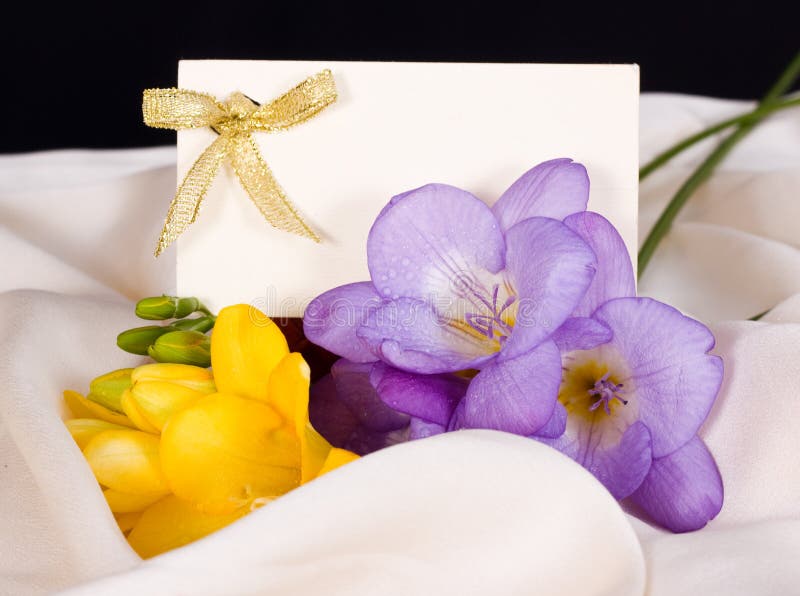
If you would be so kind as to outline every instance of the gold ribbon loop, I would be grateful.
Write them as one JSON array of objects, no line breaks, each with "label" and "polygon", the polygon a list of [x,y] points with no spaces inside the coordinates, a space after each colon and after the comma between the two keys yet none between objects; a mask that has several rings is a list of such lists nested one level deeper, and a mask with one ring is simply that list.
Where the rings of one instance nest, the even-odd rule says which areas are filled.
[{"label": "gold ribbon loop", "polygon": [[228,158],[243,187],[268,222],[276,228],[319,242],[319,237],[303,220],[274,177],[261,155],[251,132],[271,132],[284,130],[308,120],[336,100],[337,94],[332,73],[327,69],[304,81],[283,95],[261,107],[239,91],[234,93],[223,103],[209,94],[180,89],[147,89],[143,95],[143,114],[146,125],[158,128],[180,129],[210,127],[220,136],[198,157],[181,183],[170,205],[161,235],[155,252],[156,257],[179,236],[196,218],[203,200],[223,161]]}]

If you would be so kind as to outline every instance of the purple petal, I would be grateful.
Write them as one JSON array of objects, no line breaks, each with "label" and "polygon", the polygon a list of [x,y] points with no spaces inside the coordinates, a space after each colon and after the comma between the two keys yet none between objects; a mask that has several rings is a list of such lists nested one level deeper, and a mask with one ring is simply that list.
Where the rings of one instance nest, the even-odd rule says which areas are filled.
[{"label": "purple petal", "polygon": [[543,438],[539,440],[558,449],[588,469],[618,500],[627,497],[638,488],[647,474],[652,462],[650,435],[646,426],[640,422],[636,422],[621,432],[604,420],[602,425],[573,418],[569,420],[565,434],[556,439]]},{"label": "purple petal", "polygon": [[700,438],[695,436],[685,445],[670,455],[654,460],[650,471],[636,492],[631,495],[631,501],[643,509],[652,520],[674,532],[686,532],[702,528],[720,512],[723,501],[723,483],[714,459]]},{"label": "purple petal", "polygon": [[417,418],[412,417],[409,428],[409,440],[421,439],[440,434],[446,431],[446,427],[438,424]]},{"label": "purple petal", "polygon": [[355,363],[341,358],[331,367],[331,372],[339,398],[353,414],[360,424],[372,430],[384,432],[399,429],[408,425],[409,420],[408,416],[394,410],[386,405],[380,398],[371,382],[370,377],[374,369],[387,367],[382,363]]},{"label": "purple petal", "polygon": [[488,207],[468,192],[443,184],[430,184],[403,195],[382,212],[370,231],[367,244],[368,262],[371,277],[379,294],[385,298],[407,297],[438,304],[461,298],[458,294],[461,278],[485,281],[495,274],[503,268],[505,247],[498,223]]},{"label": "purple petal", "polygon": [[306,308],[303,320],[304,334],[310,341],[336,354],[354,362],[370,362],[378,360],[377,356],[368,343],[357,337],[357,330],[369,313],[382,303],[371,282],[361,282],[341,286],[328,291],[315,298]]},{"label": "purple petal", "polygon": [[595,319],[584,317],[573,317],[568,319],[558,329],[551,338],[559,348],[562,353],[567,353],[576,350],[588,350],[610,341],[613,335],[609,328]]},{"label": "purple petal", "polygon": [[585,167],[566,158],[552,160],[539,164],[524,174],[510,186],[494,205],[493,210],[504,232],[518,223],[532,217],[545,217],[562,220],[569,215],[586,209],[589,196],[589,180]]},{"label": "purple petal", "polygon": [[507,275],[518,296],[518,307],[513,330],[502,351],[503,358],[512,358],[526,352],[552,334],[572,313],[592,281],[595,269],[595,256],[587,244],[564,224],[553,219],[530,218],[512,228],[506,233],[507,251]]},{"label": "purple petal", "polygon": [[[385,416],[380,413],[380,409],[386,408],[368,382],[368,372],[361,375],[368,383],[357,383],[341,396],[332,375],[327,375],[312,385],[310,392],[309,409],[310,420],[315,429],[334,446],[352,451],[360,455],[364,455],[389,446],[408,440],[409,434],[408,418],[395,412]],[[387,423],[394,415],[405,422],[395,429],[395,424]],[[375,426],[388,430],[375,430]],[[372,427],[364,423],[365,419]],[[371,366],[358,364],[354,366]],[[377,410],[379,415],[373,415]]]},{"label": "purple petal", "polygon": [[375,370],[371,377],[371,381],[382,401],[393,409],[423,420],[447,427],[454,410],[465,394],[469,383],[467,379],[453,375],[423,375],[406,372],[386,366]]},{"label": "purple petal", "polygon": [[638,412],[638,417],[651,431],[653,456],[658,458],[673,452],[692,438],[708,415],[722,382],[723,366],[721,358],[707,353],[714,347],[714,336],[704,324],[685,316],[670,306],[648,298],[621,298],[607,302],[595,312],[594,318],[612,329],[614,336],[608,345],[612,352],[618,353],[628,368],[630,379],[622,379]]},{"label": "purple petal", "polygon": [[553,412],[561,379],[561,359],[557,348],[553,342],[547,341],[534,349],[513,359],[496,360],[483,369],[470,383],[465,400],[465,422],[468,427],[494,429],[527,436],[533,434],[549,420]]},{"label": "purple petal", "polygon": [[593,212],[584,212],[571,215],[563,223],[574,231],[591,247],[597,258],[597,272],[583,299],[573,313],[573,316],[589,316],[601,305],[610,299],[636,296],[636,288],[634,275],[629,253],[623,240],[614,226],[602,216]]},{"label": "purple petal", "polygon": [[469,428],[466,422],[466,418],[465,409],[466,399],[462,399],[454,411],[447,429],[448,432]]},{"label": "purple petal", "polygon": [[359,422],[344,402],[339,398],[333,377],[329,374],[320,379],[311,386],[309,401],[309,417],[313,427],[334,446],[343,447],[359,425]]},{"label": "purple petal", "polygon": [[440,317],[429,304],[413,299],[402,298],[387,302],[381,307],[370,312],[357,335],[369,345],[371,350],[388,363],[403,370],[426,374],[457,371],[475,367],[494,357],[494,353],[488,352],[486,338],[465,330],[463,326],[457,325]]},{"label": "purple petal", "polygon": [[561,403],[557,401],[550,419],[540,428],[536,432],[534,438],[558,438],[565,432],[567,423],[568,416],[565,408]]}]

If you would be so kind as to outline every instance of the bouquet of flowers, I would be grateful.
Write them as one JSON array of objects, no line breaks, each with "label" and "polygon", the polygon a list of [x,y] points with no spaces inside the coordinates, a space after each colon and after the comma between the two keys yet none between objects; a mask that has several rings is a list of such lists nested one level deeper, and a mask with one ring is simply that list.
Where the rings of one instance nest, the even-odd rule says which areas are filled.
[{"label": "bouquet of flowers", "polygon": [[372,224],[366,249],[371,279],[334,288],[311,301],[301,328],[282,325],[302,353],[292,351],[282,328],[252,305],[227,306],[216,317],[195,298],[157,297],[140,300],[136,313],[144,319],[172,321],[123,331],[117,341],[122,349],[151,357],[156,362],[109,373],[93,380],[86,396],[67,390],[64,397],[75,417],[66,423],[97,479],[122,531],[140,556],[149,557],[200,538],[318,476],[369,453],[398,443],[474,427],[518,434],[554,447],[587,468],[612,494],[651,521],[677,532],[701,528],[720,511],[723,498],[722,482],[713,458],[696,434],[712,406],[722,380],[722,361],[710,353],[715,339],[704,325],[653,299],[636,297],[633,268],[622,238],[603,216],[586,210],[590,184],[584,167],[566,158],[537,165],[517,180],[491,208],[465,190],[434,183],[393,197]]}]

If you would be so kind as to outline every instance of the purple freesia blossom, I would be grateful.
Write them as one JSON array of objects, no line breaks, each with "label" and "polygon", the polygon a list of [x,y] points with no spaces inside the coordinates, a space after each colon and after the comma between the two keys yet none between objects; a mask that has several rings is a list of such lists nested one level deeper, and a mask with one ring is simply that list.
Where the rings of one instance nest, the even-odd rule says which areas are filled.
[{"label": "purple freesia blossom", "polygon": [[719,391],[723,374],[721,358],[710,354],[715,338],[704,325],[655,300],[636,297],[633,269],[624,242],[611,224],[600,215],[585,211],[588,183],[582,165],[556,159],[536,167],[518,179],[491,210],[467,192],[443,185],[429,185],[393,198],[375,222],[367,242],[371,281],[339,287],[316,298],[308,308],[303,326],[308,339],[342,356],[328,376],[312,388],[310,413],[313,424],[334,444],[363,454],[399,442],[463,428],[491,428],[532,437],[562,451],[593,473],[617,499],[625,499],[660,525],[677,532],[700,529],[722,509],[723,483],[713,458],[697,434]]},{"label": "purple freesia blossom", "polygon": [[676,532],[701,528],[721,510],[724,489],[716,464],[697,433],[712,407],[722,381],[723,369],[721,358],[709,354],[715,343],[709,328],[656,300],[635,297],[634,274],[626,248],[616,229],[599,214],[588,212],[569,216],[564,223],[590,244],[598,259],[598,272],[579,306],[552,337],[562,354],[563,374],[558,401],[548,428],[564,430],[556,436],[537,438],[563,452],[591,471],[617,499],[627,498],[658,523]]},{"label": "purple freesia blossom", "polygon": [[471,369],[480,370],[468,387],[458,413],[459,425],[504,430],[528,436],[542,428],[552,415],[561,378],[561,356],[551,336],[574,311],[592,282],[596,261],[594,253],[581,237],[561,221],[567,216],[585,210],[590,187],[584,166],[561,158],[538,165],[515,182],[491,209],[470,193],[451,186],[433,183],[394,197],[377,218],[368,237],[367,252],[371,281],[338,287],[316,298],[305,311],[304,332],[311,341],[357,364],[381,361],[405,373],[438,374]]}]

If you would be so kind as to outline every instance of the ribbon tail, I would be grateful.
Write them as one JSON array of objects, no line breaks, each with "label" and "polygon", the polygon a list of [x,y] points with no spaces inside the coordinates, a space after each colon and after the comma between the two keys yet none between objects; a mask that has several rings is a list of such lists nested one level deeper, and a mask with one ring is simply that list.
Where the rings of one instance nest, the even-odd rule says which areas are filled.
[{"label": "ribbon tail", "polygon": [[155,252],[157,258],[196,218],[203,200],[220,167],[222,161],[229,152],[231,140],[227,135],[220,135],[212,144],[207,147],[194,163],[180,185],[170,205],[161,234]]},{"label": "ribbon tail", "polygon": [[250,134],[239,134],[231,139],[231,161],[236,173],[249,196],[268,222],[275,228],[308,238],[316,242],[320,242],[319,236],[306,224],[273,176],[268,166],[261,156],[254,139]]}]

